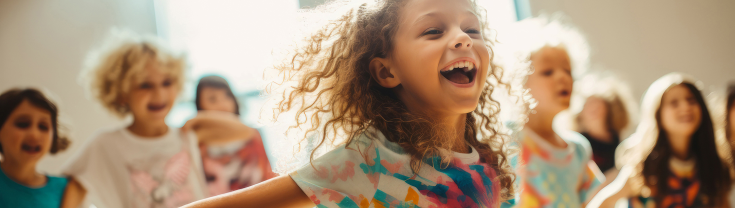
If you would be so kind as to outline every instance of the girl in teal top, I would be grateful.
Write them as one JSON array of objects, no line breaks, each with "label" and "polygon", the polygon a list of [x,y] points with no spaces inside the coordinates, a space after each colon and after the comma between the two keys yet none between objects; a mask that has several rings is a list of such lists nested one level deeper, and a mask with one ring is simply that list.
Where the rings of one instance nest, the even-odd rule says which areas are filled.
[{"label": "girl in teal top", "polygon": [[35,167],[38,162],[47,152],[54,154],[65,149],[69,144],[69,140],[59,135],[57,119],[58,111],[55,104],[46,98],[40,91],[33,89],[12,89],[0,95],[0,157],[0,194],[0,207],[28,208],[67,207],[77,207],[81,201],[80,194],[84,191],[79,184],[72,179],[48,176],[37,172]]},{"label": "girl in teal top", "polygon": [[59,177],[46,176],[46,183],[40,186],[27,186],[15,181],[7,176],[4,171],[0,171],[0,192],[4,193],[0,195],[0,204],[4,207],[60,207],[64,190],[68,183],[68,179]]}]

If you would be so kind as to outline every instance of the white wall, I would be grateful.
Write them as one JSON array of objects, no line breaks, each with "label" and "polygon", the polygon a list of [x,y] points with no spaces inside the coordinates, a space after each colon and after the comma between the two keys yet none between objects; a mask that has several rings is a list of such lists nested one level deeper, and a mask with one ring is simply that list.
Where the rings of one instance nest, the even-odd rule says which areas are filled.
[{"label": "white wall", "polygon": [[98,129],[117,124],[121,122],[109,114],[97,103],[87,98],[85,90],[76,81],[87,51],[103,39],[111,27],[116,26],[129,28],[140,33],[155,34],[156,30],[153,2],[149,0],[0,0],[0,92],[13,87],[35,87],[44,88],[52,93],[56,99],[71,132],[72,144],[70,149],[55,156],[48,156],[40,162],[39,169],[48,173],[57,174],[65,159]]},{"label": "white wall", "polygon": [[669,72],[676,71],[688,73],[703,81],[708,90],[724,88],[729,81],[735,81],[735,27],[735,1],[725,0],[706,1],[674,0],[667,1],[657,0],[647,1],[631,0],[595,1],[583,0],[529,0],[533,14],[538,15],[541,11],[550,14],[560,10],[570,17],[571,21],[585,33],[592,48],[591,63],[613,69],[631,85],[634,95],[639,100],[643,93],[654,80]]}]

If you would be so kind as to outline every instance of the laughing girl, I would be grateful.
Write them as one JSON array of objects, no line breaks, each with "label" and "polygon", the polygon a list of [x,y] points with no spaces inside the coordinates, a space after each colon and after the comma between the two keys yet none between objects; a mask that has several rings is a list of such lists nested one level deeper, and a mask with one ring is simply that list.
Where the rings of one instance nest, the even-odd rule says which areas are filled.
[{"label": "laughing girl", "polygon": [[285,77],[282,83],[296,82],[295,86],[276,89],[286,89],[276,111],[281,112],[296,111],[296,128],[308,129],[300,138],[315,134],[315,146],[338,144],[330,151],[318,157],[312,152],[312,161],[294,171],[252,187],[195,203],[188,207],[380,207],[497,207],[514,192],[513,181],[503,144],[509,136],[499,133],[501,127],[496,116],[500,107],[490,96],[498,82],[501,71],[493,63],[493,53],[484,14],[474,1],[462,0],[386,0],[358,5],[308,38],[307,45],[298,49],[292,59],[275,68]]}]

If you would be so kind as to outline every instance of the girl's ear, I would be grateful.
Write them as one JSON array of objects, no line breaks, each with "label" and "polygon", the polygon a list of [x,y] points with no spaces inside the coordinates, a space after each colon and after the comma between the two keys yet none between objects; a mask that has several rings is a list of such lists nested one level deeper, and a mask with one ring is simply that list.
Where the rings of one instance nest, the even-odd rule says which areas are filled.
[{"label": "girl's ear", "polygon": [[373,58],[369,65],[369,70],[372,77],[375,81],[383,87],[388,88],[393,88],[402,83],[399,78],[396,74],[391,71],[390,62],[388,59],[382,58]]}]

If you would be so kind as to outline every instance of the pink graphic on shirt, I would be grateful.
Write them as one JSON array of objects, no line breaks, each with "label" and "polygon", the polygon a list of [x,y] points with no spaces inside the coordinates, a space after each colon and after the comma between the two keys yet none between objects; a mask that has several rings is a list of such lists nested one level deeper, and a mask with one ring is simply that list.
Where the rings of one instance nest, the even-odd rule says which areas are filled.
[{"label": "pink graphic on shirt", "polygon": [[351,161],[346,161],[343,168],[342,167],[342,171],[339,171],[340,166],[336,166],[332,165],[331,167],[334,174],[332,180],[331,178],[331,183],[333,183],[338,179],[345,181],[349,178],[351,178],[355,173],[354,168],[355,164]]},{"label": "pink graphic on shirt", "polygon": [[[133,186],[133,194],[136,200],[134,203],[137,207],[178,207],[194,201],[195,198],[191,189],[187,183],[187,179],[189,176],[191,163],[190,156],[188,151],[183,150],[167,160],[163,168],[163,175],[155,176],[151,174],[154,170],[141,170],[129,167],[130,178]],[[154,165],[153,168],[160,167]]]}]

